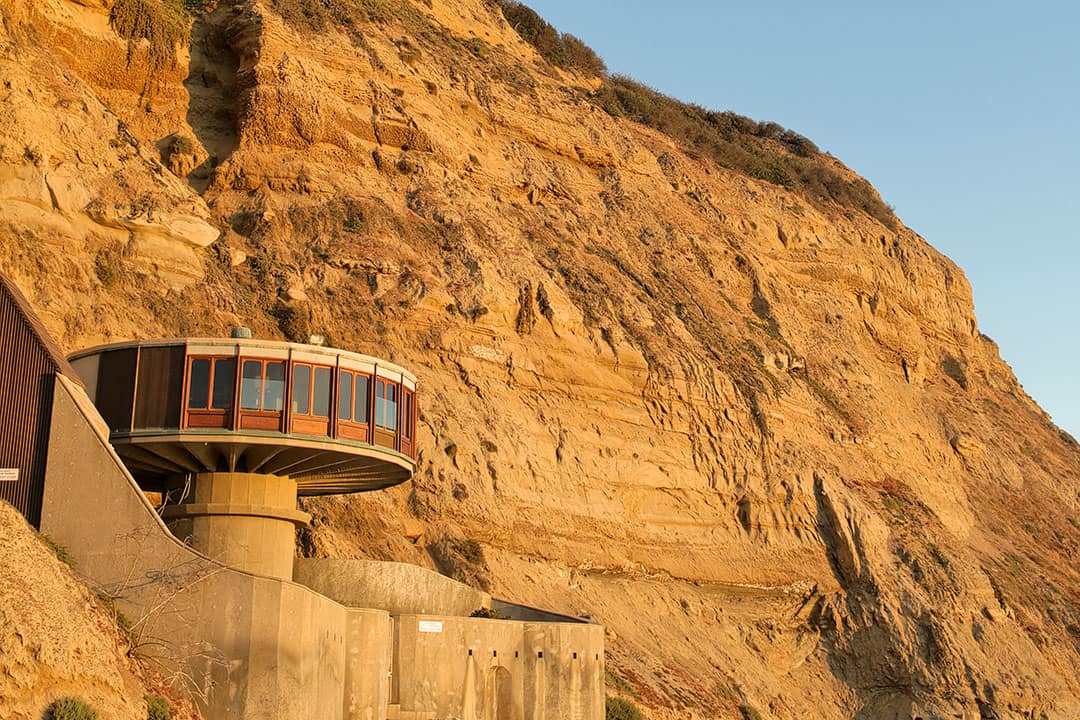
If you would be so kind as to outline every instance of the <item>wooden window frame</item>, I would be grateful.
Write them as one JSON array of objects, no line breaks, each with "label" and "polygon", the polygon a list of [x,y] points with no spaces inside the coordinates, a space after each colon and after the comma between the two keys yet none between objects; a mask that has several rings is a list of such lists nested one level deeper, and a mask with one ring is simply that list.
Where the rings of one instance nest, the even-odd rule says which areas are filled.
[{"label": "wooden window frame", "polygon": [[[331,436],[332,422],[336,417],[337,412],[336,401],[336,383],[337,379],[334,366],[320,364],[304,361],[289,362],[287,382],[288,393],[287,400],[289,412],[289,433],[324,436]],[[308,412],[304,413],[292,409],[291,405],[292,399],[295,368],[304,366],[310,368],[310,373],[308,381]],[[329,394],[329,411],[326,417],[314,414],[315,399],[314,388],[317,369],[324,369],[330,372]]]},{"label": "wooden window frame", "polygon": [[[243,430],[281,431],[285,406],[288,399],[286,392],[289,362],[283,358],[264,358],[239,356],[238,360],[238,379],[235,406],[238,418],[237,426]],[[267,377],[267,367],[272,364],[280,364],[283,370],[282,383],[282,410],[268,410],[264,407]],[[242,404],[244,376],[244,366],[249,363],[259,363],[260,369],[258,395],[259,408],[244,408]]]},{"label": "wooden window frame", "polygon": [[[239,367],[236,355],[188,355],[184,366],[182,407],[183,413],[182,428],[231,429],[237,403],[236,392],[238,383],[236,375]],[[207,387],[207,408],[191,408],[189,403],[190,397],[190,380],[192,365],[199,360],[206,360],[210,362],[210,371]],[[213,408],[213,397],[214,383],[217,376],[218,364],[223,361],[230,361],[234,362],[233,373],[233,391],[229,409]]]},{"label": "wooden window frame", "polygon": [[[334,437],[370,443],[371,432],[372,376],[361,371],[338,367],[336,381],[334,387],[336,392],[340,393],[341,386],[340,381],[342,375],[347,374],[351,376],[349,403],[351,419],[340,418],[340,410],[341,400],[340,395],[335,398],[335,411],[336,433]],[[357,382],[357,378],[363,378],[367,383],[367,406],[362,421],[357,421],[355,413]]]}]

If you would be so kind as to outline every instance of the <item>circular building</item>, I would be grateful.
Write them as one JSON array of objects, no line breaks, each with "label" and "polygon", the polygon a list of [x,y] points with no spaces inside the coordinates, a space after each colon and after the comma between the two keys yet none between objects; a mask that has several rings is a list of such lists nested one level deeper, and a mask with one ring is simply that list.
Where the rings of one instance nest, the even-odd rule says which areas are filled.
[{"label": "circular building", "polygon": [[175,534],[210,556],[251,571],[291,579],[295,526],[308,523],[309,515],[297,509],[297,495],[339,494],[380,489],[409,480],[415,468],[417,405],[415,376],[393,363],[347,351],[317,346],[236,337],[227,339],[192,338],[136,341],[99,346],[74,353],[69,359],[108,426],[110,442],[143,490],[164,493],[162,514]]}]

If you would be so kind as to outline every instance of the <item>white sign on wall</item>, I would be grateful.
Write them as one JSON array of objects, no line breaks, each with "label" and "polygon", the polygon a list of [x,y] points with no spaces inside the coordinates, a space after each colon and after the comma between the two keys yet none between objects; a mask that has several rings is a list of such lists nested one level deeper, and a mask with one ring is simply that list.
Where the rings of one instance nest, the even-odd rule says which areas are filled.
[{"label": "white sign on wall", "polygon": [[19,477],[19,468],[0,468],[0,482],[17,482]]},{"label": "white sign on wall", "polygon": [[443,623],[440,621],[418,621],[418,631],[422,633],[441,633],[443,629]]}]

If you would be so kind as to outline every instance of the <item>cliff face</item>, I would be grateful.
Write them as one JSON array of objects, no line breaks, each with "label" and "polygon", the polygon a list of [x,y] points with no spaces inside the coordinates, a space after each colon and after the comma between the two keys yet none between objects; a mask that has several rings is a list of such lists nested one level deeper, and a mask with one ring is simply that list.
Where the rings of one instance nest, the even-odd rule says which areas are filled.
[{"label": "cliff face", "polygon": [[[310,502],[316,525],[301,545],[311,553],[432,563],[508,599],[594,617],[609,628],[609,665],[655,717],[738,717],[756,708],[763,717],[1075,717],[1080,711],[1080,523],[1080,449],[1026,395],[974,318],[970,287],[959,269],[906,227],[895,231],[857,210],[821,203],[688,156],[667,136],[610,116],[587,99],[596,82],[548,66],[483,0],[358,2],[351,16],[293,0],[248,0],[197,14],[177,67],[153,72],[145,43],[128,53],[97,0],[17,0],[3,12],[0,58],[0,258],[67,349],[119,338],[220,333],[244,323],[264,337],[328,335],[335,345],[387,357],[416,371],[423,384],[419,473],[411,485],[376,494]],[[829,156],[817,157],[835,172],[856,177]]]}]

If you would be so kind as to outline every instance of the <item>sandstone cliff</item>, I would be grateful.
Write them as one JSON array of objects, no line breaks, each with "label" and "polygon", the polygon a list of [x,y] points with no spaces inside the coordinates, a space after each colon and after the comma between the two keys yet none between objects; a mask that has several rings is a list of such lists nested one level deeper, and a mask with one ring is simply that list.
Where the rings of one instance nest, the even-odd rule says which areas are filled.
[{"label": "sandstone cliff", "polygon": [[[593,617],[608,626],[612,692],[633,693],[654,717],[1076,717],[1080,712],[1080,448],[1028,398],[977,323],[964,274],[911,230],[692,158],[670,137],[607,114],[588,98],[598,81],[551,67],[483,0],[358,0],[350,15],[300,0],[250,0],[200,9],[175,66],[154,67],[145,42],[126,49],[100,0],[16,0],[0,9],[0,258],[67,349],[120,338],[221,333],[243,323],[264,337],[327,335],[335,345],[387,357],[414,369],[423,382],[419,473],[409,486],[369,496],[312,501],[315,527],[303,540],[306,553],[395,559],[436,566],[515,601]],[[816,159],[855,181],[839,161]]]}]

